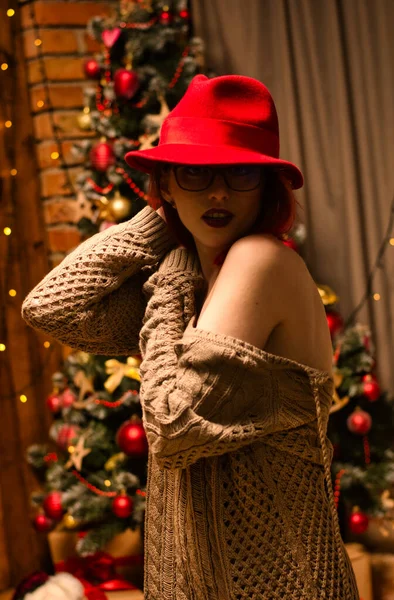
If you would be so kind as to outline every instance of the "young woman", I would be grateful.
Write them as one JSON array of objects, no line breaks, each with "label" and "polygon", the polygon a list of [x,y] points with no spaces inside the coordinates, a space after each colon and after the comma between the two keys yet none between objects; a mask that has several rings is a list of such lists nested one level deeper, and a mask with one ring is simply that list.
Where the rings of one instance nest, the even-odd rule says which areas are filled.
[{"label": "young woman", "polygon": [[226,76],[209,79],[199,74],[163,124],[159,146],[152,149],[127,153],[127,164],[151,174],[151,203],[131,220],[94,236],[75,250],[30,293],[23,305],[23,317],[33,326],[47,332],[63,342],[89,352],[115,354],[142,353],[140,394],[149,449],[145,545],[145,599],[150,600],[356,600],[358,596],[354,575],[340,533],[330,477],[331,444],[325,435],[334,386],[331,374],[332,349],[323,307],[317,289],[301,258],[280,241],[280,235],[292,226],[295,204],[291,188],[302,187],[302,174],[294,165],[279,158],[279,131],[274,103],[263,83],[241,76]]}]

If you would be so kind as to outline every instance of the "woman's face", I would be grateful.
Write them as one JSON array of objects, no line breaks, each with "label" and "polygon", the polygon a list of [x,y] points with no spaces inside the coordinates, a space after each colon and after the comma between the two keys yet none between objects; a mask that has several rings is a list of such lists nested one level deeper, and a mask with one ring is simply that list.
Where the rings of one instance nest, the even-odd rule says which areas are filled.
[{"label": "woman's face", "polygon": [[[220,168],[214,171],[214,179],[207,189],[200,191],[188,191],[182,187],[194,187],[194,179],[200,175],[196,167],[189,167],[182,167],[183,171],[179,173],[179,166],[175,174],[173,167],[162,176],[161,192],[165,200],[170,201],[177,210],[180,220],[193,236],[197,245],[219,250],[230,245],[248,233],[256,221],[260,213],[262,194],[264,183],[264,175],[262,171],[257,185],[254,189],[247,191],[235,191],[227,184]],[[248,167],[237,166],[238,171],[234,171],[236,178],[231,187],[253,187],[253,183],[245,186],[242,180],[243,172],[247,173]],[[232,216],[225,219],[210,218],[204,215],[209,209],[215,209],[219,213],[221,209],[228,211]],[[178,183],[184,184],[181,188]]]}]

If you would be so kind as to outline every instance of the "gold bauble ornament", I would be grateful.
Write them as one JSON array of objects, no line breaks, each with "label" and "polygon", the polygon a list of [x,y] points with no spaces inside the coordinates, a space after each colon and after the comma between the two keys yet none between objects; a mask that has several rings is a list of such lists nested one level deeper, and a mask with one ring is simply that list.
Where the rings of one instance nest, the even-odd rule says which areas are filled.
[{"label": "gold bauble ornament", "polygon": [[78,115],[77,119],[78,125],[81,130],[91,130],[92,126],[90,110],[88,106],[83,109],[83,112]]},{"label": "gold bauble ornament", "polygon": [[70,514],[65,514],[62,520],[62,525],[67,529],[73,529],[77,528],[79,524],[77,520]]},{"label": "gold bauble ornament", "polygon": [[132,209],[132,202],[128,198],[124,197],[116,190],[114,197],[108,201],[108,206],[107,206],[109,213],[113,216],[114,220],[118,221],[127,217],[130,216]]},{"label": "gold bauble ornament", "polygon": [[338,302],[339,298],[335,293],[330,287],[326,285],[322,285],[318,284],[318,290],[322,300],[324,306],[329,306],[334,304]]}]

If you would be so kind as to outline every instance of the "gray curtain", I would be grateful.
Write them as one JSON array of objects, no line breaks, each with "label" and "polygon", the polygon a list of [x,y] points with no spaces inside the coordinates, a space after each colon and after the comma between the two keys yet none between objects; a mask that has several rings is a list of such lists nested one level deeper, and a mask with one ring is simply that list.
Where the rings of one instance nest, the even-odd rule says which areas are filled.
[{"label": "gray curtain", "polygon": [[[236,73],[254,77],[265,83],[272,93],[278,110],[281,132],[281,156],[299,165],[305,176],[305,187],[296,195],[303,207],[300,216],[308,228],[305,257],[315,281],[330,285],[340,296],[339,308],[344,317],[348,317],[363,296],[368,274],[376,257],[388,223],[394,186],[394,0],[193,0],[192,5],[195,33],[205,39],[207,63],[219,74]],[[388,245],[384,260],[374,280],[373,291],[381,295],[378,302],[370,296],[357,320],[371,327],[376,348],[378,373],[383,387],[394,393],[394,247]]]}]

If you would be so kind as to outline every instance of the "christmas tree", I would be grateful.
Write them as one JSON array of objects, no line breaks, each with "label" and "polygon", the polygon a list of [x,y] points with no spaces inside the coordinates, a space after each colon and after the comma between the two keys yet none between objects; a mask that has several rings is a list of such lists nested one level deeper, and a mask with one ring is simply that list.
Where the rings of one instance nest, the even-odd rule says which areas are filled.
[{"label": "christmas tree", "polygon": [[[394,501],[390,496],[393,491],[394,475],[394,399],[380,388],[376,373],[375,350],[370,329],[361,323],[346,325],[337,305],[339,298],[328,285],[317,284],[318,290],[325,308],[327,321],[333,345],[333,369],[335,389],[327,434],[333,446],[332,477],[342,536],[345,541],[355,540],[361,534],[367,534],[371,517],[381,524],[382,535],[388,535],[394,523]],[[306,237],[305,227],[299,222],[284,240],[285,244],[301,254]],[[362,542],[369,543],[364,536]]]},{"label": "christmas tree", "polygon": [[[109,17],[95,17],[88,25],[88,31],[102,45],[102,52],[85,63],[85,74],[93,83],[86,93],[86,106],[77,120],[81,129],[98,134],[75,145],[74,151],[83,157],[83,168],[77,181],[80,214],[78,225],[85,238],[114,224],[131,218],[147,204],[147,176],[130,170],[124,160],[126,151],[151,147],[158,143],[161,124],[168,113],[184,94],[193,76],[203,71],[202,41],[190,36],[190,19],[186,1],[125,0],[118,3],[116,11]],[[94,553],[101,549],[117,534],[143,525],[146,474],[147,442],[141,420],[141,409],[139,401],[139,357],[98,357],[75,351],[67,357],[63,371],[53,375],[53,392],[47,400],[48,409],[53,413],[54,421],[50,431],[51,446],[33,445],[28,450],[28,460],[41,477],[42,489],[31,498],[38,509],[34,522],[37,531],[50,531],[55,528],[81,531],[75,551],[82,556]]]},{"label": "christmas tree", "polygon": [[185,92],[192,78],[203,69],[202,41],[198,38],[190,38],[189,12],[185,1],[124,0],[119,3],[118,12],[110,19],[101,17],[93,18],[88,27],[90,34],[103,44],[103,53],[85,62],[86,77],[97,81],[97,85],[88,89],[86,93],[86,105],[78,120],[79,126],[86,130],[93,129],[100,137],[99,141],[89,139],[74,146],[74,153],[84,157],[85,167],[78,179],[80,217],[78,225],[83,235],[88,236],[113,224],[129,219],[144,207],[147,199],[146,188],[147,178],[145,174],[131,170],[124,161],[124,156],[128,150],[146,149],[157,145],[163,121]]},{"label": "christmas tree", "polygon": [[336,392],[329,422],[328,434],[333,444],[334,452],[332,467],[335,495],[339,512],[342,518],[342,532],[345,539],[367,532],[371,517],[382,522],[393,523],[393,502],[390,498],[394,480],[394,422],[393,399],[385,392],[381,390],[375,371],[376,367],[371,332],[367,327],[359,323],[348,327],[342,333],[339,329],[335,337],[334,366],[334,376]]},{"label": "christmas tree", "polygon": [[93,553],[100,549],[117,534],[129,527],[134,529],[143,522],[146,475],[147,442],[141,419],[141,408],[139,400],[139,357],[128,357],[125,362],[116,358],[92,356],[82,352],[76,352],[69,355],[64,366],[64,371],[53,374],[53,391],[46,401],[48,409],[53,413],[54,419],[49,435],[54,444],[52,448],[46,445],[33,445],[28,448],[28,462],[44,476],[45,490],[34,494],[32,498],[34,504],[42,509],[35,518],[34,525],[38,531],[51,531],[59,522],[65,530],[82,529],[86,534],[80,537],[76,549],[81,555]]}]

